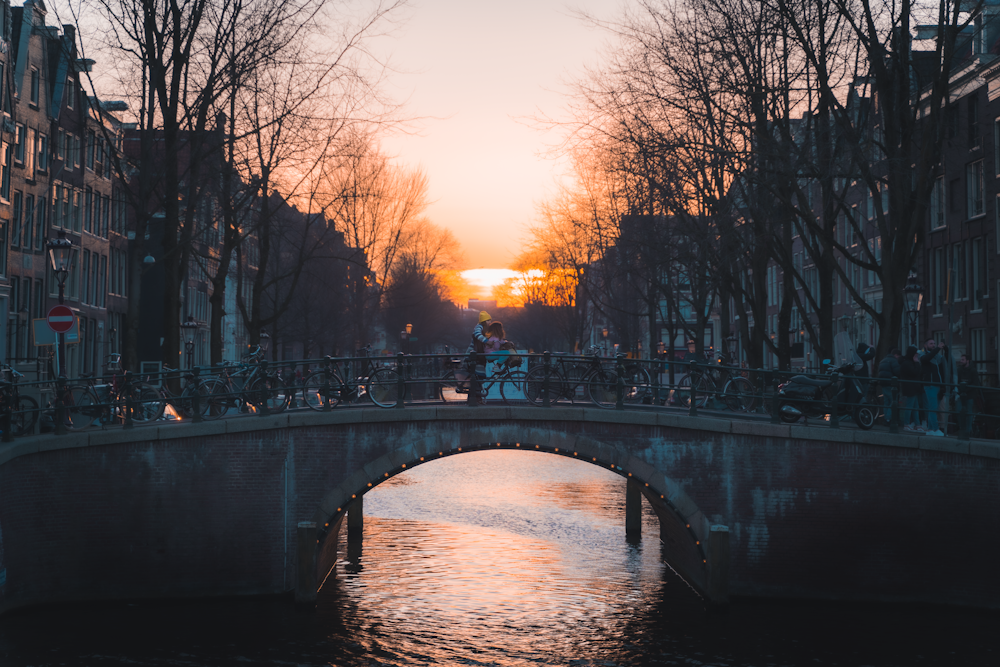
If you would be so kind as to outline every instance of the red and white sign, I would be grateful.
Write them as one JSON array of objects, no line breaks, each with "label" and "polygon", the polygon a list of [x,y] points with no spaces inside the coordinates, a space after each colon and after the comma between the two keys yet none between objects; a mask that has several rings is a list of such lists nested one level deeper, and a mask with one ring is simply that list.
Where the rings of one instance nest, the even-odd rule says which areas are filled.
[{"label": "red and white sign", "polygon": [[50,329],[57,333],[66,333],[72,329],[76,318],[70,308],[64,305],[57,305],[51,308],[47,316],[47,322]]}]

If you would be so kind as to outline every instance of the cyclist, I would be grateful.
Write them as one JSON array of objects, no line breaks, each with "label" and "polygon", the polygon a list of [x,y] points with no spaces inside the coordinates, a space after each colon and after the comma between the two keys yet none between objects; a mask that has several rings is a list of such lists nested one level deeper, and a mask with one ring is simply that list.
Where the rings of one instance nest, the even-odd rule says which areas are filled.
[{"label": "cyclist", "polygon": [[467,404],[471,406],[484,404],[485,402],[480,395],[480,385],[486,374],[485,362],[486,362],[485,348],[488,338],[486,331],[492,320],[488,312],[480,310],[478,321],[472,332],[472,340],[467,353],[475,358],[475,369],[471,376],[470,389]]}]

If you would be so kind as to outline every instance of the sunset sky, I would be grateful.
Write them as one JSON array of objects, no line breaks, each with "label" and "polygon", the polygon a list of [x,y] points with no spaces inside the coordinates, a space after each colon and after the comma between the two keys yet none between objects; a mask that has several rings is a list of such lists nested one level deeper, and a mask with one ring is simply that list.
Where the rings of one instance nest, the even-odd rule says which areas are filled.
[{"label": "sunset sky", "polygon": [[453,231],[463,245],[469,268],[504,268],[515,258],[525,237],[525,229],[533,220],[536,206],[551,190],[560,165],[540,155],[555,138],[533,127],[530,117],[543,113],[556,117],[563,116],[565,83],[596,62],[597,54],[607,35],[585,25],[572,11],[579,8],[604,17],[616,16],[618,3],[614,0],[512,0],[502,3],[467,0],[413,0],[405,22],[390,36],[379,41],[378,48],[389,52],[400,71],[392,76],[391,95],[407,101],[407,116],[426,118],[418,124],[420,136],[396,135],[385,140],[383,147],[405,164],[423,167],[429,176],[431,205],[427,213],[432,221]]}]

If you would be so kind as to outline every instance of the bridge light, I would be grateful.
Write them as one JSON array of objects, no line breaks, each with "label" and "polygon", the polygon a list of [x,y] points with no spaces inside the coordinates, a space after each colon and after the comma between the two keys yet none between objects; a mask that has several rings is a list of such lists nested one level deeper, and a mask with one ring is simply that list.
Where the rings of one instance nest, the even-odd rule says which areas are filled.
[{"label": "bridge light", "polygon": [[[324,527],[329,527],[329,523],[328,522],[324,524]],[[339,512],[339,507],[338,510]]]},{"label": "bridge light", "polygon": [[404,468],[406,468],[406,464],[402,464],[402,468],[406,469]]},{"label": "bridge light", "polygon": [[645,483],[645,487],[647,487],[650,485],[647,483]]},{"label": "bridge light", "polygon": [[368,483],[367,485],[368,487],[372,487],[372,483]]},{"label": "bridge light", "polygon": [[555,450],[555,452],[559,452],[559,448],[555,448],[554,452]]},{"label": "bridge light", "polygon": [[628,477],[632,477],[632,474],[630,473],[628,473]]},{"label": "bridge light", "polygon": [[579,454],[576,452],[574,452],[574,456],[576,456]]},{"label": "bridge light", "polygon": [[385,477],[387,478],[389,475],[388,473],[385,473],[384,476]]},{"label": "bridge light", "polygon": [[696,541],[696,545],[700,545],[700,541]]},{"label": "bridge light", "polygon": [[460,446],[458,449],[459,453],[460,451],[461,453],[462,449]]},{"label": "bridge light", "polygon": [[540,446],[536,445],[536,449],[539,449],[539,447]]},{"label": "bridge light", "polygon": [[444,453],[439,451],[439,456],[442,456],[443,454]]},{"label": "bridge light", "polygon": [[592,461],[596,462],[596,457],[594,457],[593,456]]},{"label": "bridge light", "polygon": [[356,499],[357,495],[356,497],[356,494],[352,494],[352,499]]},{"label": "bridge light", "polygon": [[516,445],[516,447],[520,447],[520,443],[516,443],[515,447]]},{"label": "bridge light", "polygon": [[424,461],[424,457],[420,457],[420,461]]},{"label": "bridge light", "polygon": [[690,528],[690,524],[686,524],[686,528]]}]

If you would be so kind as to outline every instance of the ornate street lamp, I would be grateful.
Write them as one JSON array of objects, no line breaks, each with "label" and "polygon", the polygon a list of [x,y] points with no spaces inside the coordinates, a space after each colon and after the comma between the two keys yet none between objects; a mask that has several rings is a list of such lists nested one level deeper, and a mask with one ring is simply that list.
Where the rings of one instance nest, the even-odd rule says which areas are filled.
[{"label": "ornate street lamp", "polygon": [[187,320],[180,324],[185,336],[185,353],[187,357],[187,367],[189,370],[193,368],[193,361],[195,345],[194,338],[199,326],[192,316],[188,316]]},{"label": "ornate street lamp", "polygon": [[267,352],[268,350],[270,339],[270,335],[266,331],[262,329],[259,336],[259,345],[262,352]]},{"label": "ornate street lamp", "polygon": [[908,277],[907,283],[903,290],[905,306],[908,324],[907,333],[911,344],[917,345],[919,333],[918,329],[919,323],[919,313],[921,309],[924,295],[923,289],[916,281],[917,277],[915,273],[911,272]]},{"label": "ornate street lamp", "polygon": [[[76,248],[72,242],[65,237],[65,233],[60,229],[57,238],[51,239],[46,244],[52,266],[58,285],[58,303],[63,306],[65,297],[65,283],[73,263],[73,258]],[[65,376],[65,345],[64,334],[59,332],[57,340],[57,370],[60,376]]]}]

